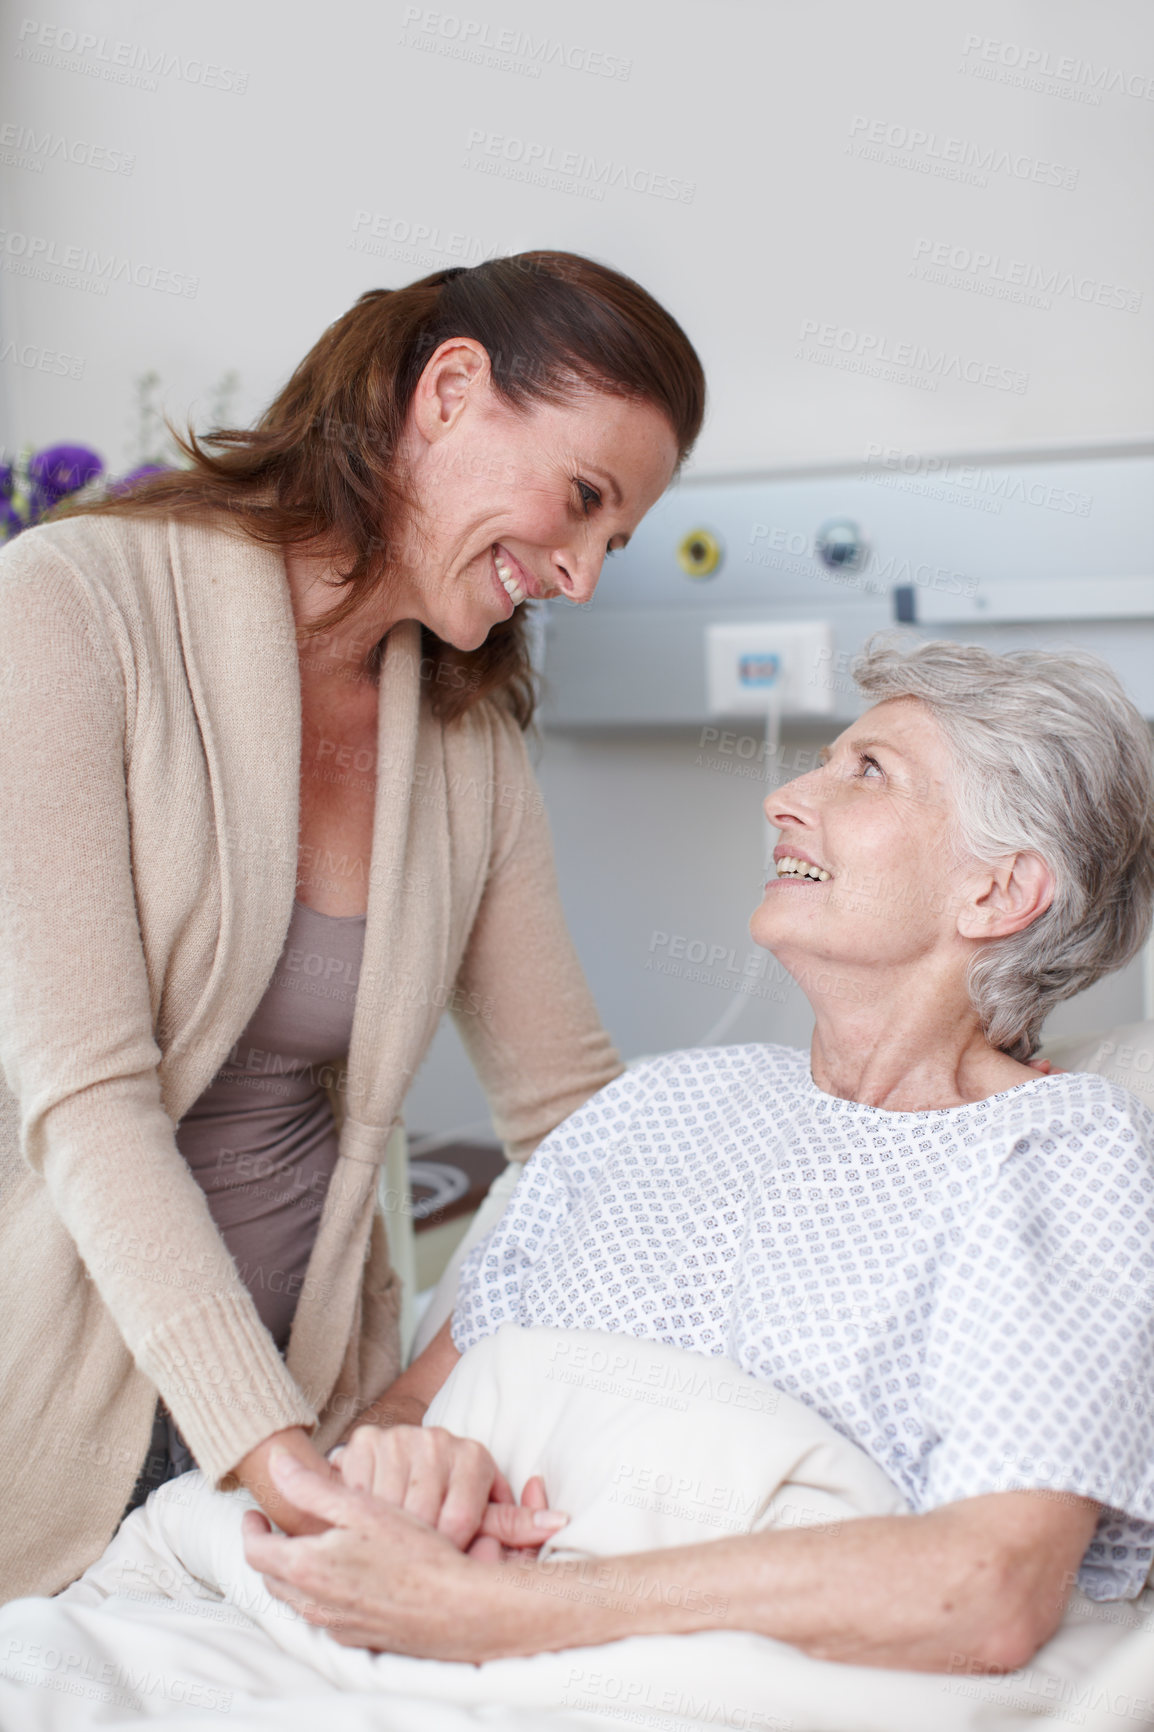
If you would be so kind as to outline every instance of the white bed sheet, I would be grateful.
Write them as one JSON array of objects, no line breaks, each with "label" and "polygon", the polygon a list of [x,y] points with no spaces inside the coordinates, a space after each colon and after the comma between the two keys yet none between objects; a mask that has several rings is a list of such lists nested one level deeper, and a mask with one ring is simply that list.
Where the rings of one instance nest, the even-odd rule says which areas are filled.
[{"label": "white bed sheet", "polygon": [[[784,1644],[741,1632],[641,1638],[474,1667],[345,1649],[270,1597],[244,1562],[239,1528],[247,1497],[213,1493],[198,1474],[166,1486],[124,1524],[103,1557],[61,1596],[14,1601],[0,1611],[0,1725],[4,1732],[119,1732],[155,1721],[172,1728],[219,1726],[242,1732],[447,1732],[637,1726],[679,1732],[722,1726],[749,1732],[1024,1732],[1024,1728],[1154,1729],[1154,1598],[1096,1606],[1076,1595],[1062,1630],[1024,1671],[1001,1680],[847,1667],[810,1659]],[[464,1357],[428,1417],[487,1443],[515,1486],[543,1467],[554,1503],[575,1515],[552,1549],[590,1557],[738,1531],[893,1512],[902,1502],[874,1464],[806,1408],[723,1362],[609,1336],[506,1328]]]}]

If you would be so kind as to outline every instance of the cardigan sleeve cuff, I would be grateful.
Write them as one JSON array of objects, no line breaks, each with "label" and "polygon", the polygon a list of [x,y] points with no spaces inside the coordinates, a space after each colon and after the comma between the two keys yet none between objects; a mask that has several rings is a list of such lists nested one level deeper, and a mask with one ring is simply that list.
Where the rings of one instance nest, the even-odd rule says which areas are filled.
[{"label": "cardigan sleeve cuff", "polygon": [[276,1431],[297,1426],[312,1430],[318,1417],[301,1393],[246,1294],[214,1296],[167,1319],[147,1334],[134,1355],[141,1369],[154,1381],[200,1468],[215,1486],[251,1450]]}]

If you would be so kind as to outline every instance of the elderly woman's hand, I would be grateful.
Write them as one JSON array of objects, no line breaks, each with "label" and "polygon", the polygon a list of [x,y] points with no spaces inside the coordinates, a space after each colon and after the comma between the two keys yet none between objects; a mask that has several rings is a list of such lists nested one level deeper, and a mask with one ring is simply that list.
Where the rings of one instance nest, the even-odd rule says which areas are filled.
[{"label": "elderly woman's hand", "polygon": [[298,1497],[325,1531],[306,1540],[277,1536],[260,1513],[248,1510],[242,1520],[246,1561],[263,1576],[268,1591],[298,1611],[308,1623],[324,1628],[342,1645],[434,1658],[479,1660],[486,1657],[492,1613],[492,1566],[466,1557],[449,1540],[412,1515],[380,1499],[302,1469],[291,1457],[277,1452],[272,1469],[287,1499]]},{"label": "elderly woman's hand", "polygon": [[543,1481],[537,1476],[526,1483],[520,1506],[488,1451],[478,1442],[458,1437],[440,1427],[360,1425],[333,1459],[345,1486],[384,1501],[428,1524],[460,1549],[478,1557],[499,1558],[503,1548],[536,1548],[565,1524],[567,1516],[548,1509]]}]

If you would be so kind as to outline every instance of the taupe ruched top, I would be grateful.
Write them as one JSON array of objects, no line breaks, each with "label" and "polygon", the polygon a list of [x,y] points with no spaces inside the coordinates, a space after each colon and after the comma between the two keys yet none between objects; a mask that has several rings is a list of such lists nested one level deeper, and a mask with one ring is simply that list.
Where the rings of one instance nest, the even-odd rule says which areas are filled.
[{"label": "taupe ruched top", "polygon": [[296,901],[282,954],[259,1005],[219,1071],[176,1129],[176,1143],[204,1192],[214,1220],[263,1321],[280,1349],[285,1352],[329,1182],[338,1157],[338,1136],[325,1085],[332,1082],[334,1063],[348,1052],[367,916],[329,916]]}]

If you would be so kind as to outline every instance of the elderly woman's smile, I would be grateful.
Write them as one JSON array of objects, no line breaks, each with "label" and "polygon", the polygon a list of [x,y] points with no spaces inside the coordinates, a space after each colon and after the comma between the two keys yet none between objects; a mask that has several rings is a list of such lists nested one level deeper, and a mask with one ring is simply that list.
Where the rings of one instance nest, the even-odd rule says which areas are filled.
[{"label": "elderly woman's smile", "polygon": [[819,767],[779,789],[764,802],[768,819],[782,834],[773,856],[777,871],[750,923],[751,935],[796,975],[809,960],[838,965],[840,982],[869,970],[870,1000],[876,1004],[880,980],[894,986],[909,1003],[911,969],[923,980],[927,957],[936,956],[935,991],[941,988],[940,970],[953,964],[959,990],[973,942],[958,929],[966,890],[972,900],[989,892],[989,882],[967,881],[955,835],[949,748],[930,709],[916,698],[901,697],[877,705],[824,750]]},{"label": "elderly woman's smile", "polygon": [[791,855],[786,848],[779,846],[774,852],[774,859],[777,870],[777,880],[807,883],[826,882],[832,876],[829,872],[807,857],[799,855]]}]

